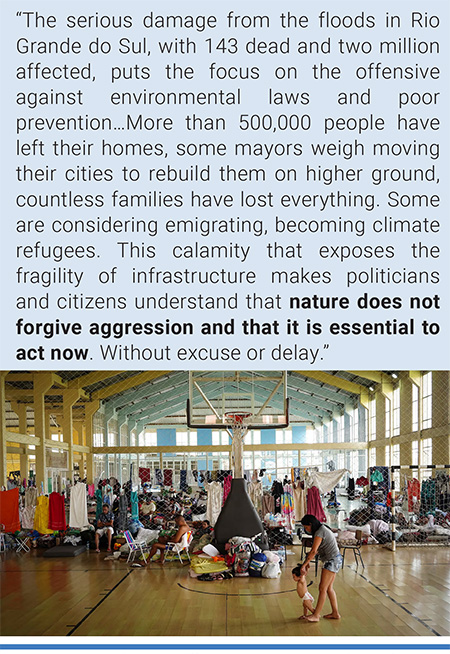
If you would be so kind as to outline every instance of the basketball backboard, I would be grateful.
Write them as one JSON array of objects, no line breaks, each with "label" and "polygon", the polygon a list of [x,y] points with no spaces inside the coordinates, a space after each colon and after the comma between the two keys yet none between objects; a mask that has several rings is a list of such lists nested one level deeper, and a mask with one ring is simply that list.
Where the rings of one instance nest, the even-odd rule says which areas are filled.
[{"label": "basketball backboard", "polygon": [[249,429],[281,429],[287,427],[289,423],[287,391],[287,375],[285,371],[222,371],[190,371],[189,376],[189,399],[187,405],[187,422],[189,427],[194,428],[226,429],[230,427],[231,421],[230,414],[242,414],[247,416],[246,420]]}]

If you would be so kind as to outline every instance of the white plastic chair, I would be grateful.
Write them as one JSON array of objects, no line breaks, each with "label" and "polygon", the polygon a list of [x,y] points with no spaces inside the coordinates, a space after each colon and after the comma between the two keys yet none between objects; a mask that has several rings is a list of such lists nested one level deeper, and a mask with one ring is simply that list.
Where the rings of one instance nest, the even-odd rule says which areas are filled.
[{"label": "white plastic chair", "polygon": [[[193,537],[193,531],[189,531],[184,534],[179,542],[167,542],[165,550],[164,559],[164,563],[166,560],[171,561],[174,559],[174,554],[176,554],[180,562],[183,563],[181,556],[181,552],[185,551],[190,562],[189,546],[192,541]],[[171,558],[167,558],[169,554],[172,554]]]},{"label": "white plastic chair", "polygon": [[141,553],[145,561],[144,551],[148,551],[148,547],[146,541],[138,541],[134,539],[130,532],[128,530],[123,533],[129,546],[129,553],[127,563],[129,563],[131,558],[133,562],[137,551]]}]

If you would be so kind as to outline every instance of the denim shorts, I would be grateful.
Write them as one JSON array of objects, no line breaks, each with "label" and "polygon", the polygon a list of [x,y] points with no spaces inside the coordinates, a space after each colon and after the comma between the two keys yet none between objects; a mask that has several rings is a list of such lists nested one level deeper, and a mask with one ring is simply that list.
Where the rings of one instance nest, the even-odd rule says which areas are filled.
[{"label": "denim shorts", "polygon": [[323,568],[332,572],[337,573],[342,567],[343,561],[343,557],[341,554],[337,554],[334,558],[323,563]]}]

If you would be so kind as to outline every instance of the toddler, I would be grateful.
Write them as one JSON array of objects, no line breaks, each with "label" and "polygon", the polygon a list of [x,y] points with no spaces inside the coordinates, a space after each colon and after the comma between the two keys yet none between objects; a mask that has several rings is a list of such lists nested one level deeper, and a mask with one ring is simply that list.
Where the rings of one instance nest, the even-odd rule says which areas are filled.
[{"label": "toddler", "polygon": [[314,599],[312,595],[308,592],[307,588],[306,575],[301,575],[301,568],[302,564],[298,564],[292,571],[292,575],[294,580],[297,584],[297,592],[303,603],[303,615],[298,618],[301,619],[305,619],[308,614],[308,610],[312,615],[314,612],[313,603]]}]

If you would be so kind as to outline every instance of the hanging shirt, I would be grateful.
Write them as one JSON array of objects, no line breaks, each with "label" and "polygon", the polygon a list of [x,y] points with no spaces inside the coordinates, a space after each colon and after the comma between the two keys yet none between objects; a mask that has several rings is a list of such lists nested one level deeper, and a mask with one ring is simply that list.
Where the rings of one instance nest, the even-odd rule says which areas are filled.
[{"label": "hanging shirt", "polygon": [[204,484],[208,494],[207,501],[206,519],[214,526],[220,513],[222,508],[222,496],[223,492],[222,485],[218,482],[212,482]]},{"label": "hanging shirt", "polygon": [[19,490],[17,487],[13,489],[0,492],[0,521],[4,526],[4,532],[11,533],[20,530],[19,503]]}]

